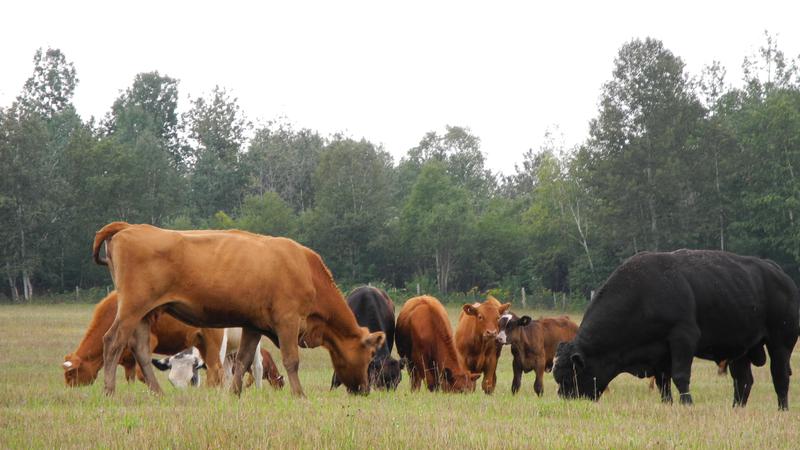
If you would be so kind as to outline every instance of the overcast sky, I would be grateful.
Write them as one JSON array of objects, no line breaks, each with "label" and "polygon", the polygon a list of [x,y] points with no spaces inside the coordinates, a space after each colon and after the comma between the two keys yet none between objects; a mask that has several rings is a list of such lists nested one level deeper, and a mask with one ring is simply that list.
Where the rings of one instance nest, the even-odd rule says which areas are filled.
[{"label": "overcast sky", "polygon": [[702,2],[698,1],[628,2],[469,2],[297,1],[250,3],[230,1],[212,3],[152,1],[102,1],[15,1],[4,4],[0,22],[0,106],[9,106],[32,71],[32,58],[37,47],[59,47],[75,65],[80,81],[73,100],[82,117],[102,117],[137,73],[156,70],[180,80],[181,110],[188,106],[187,96],[205,95],[217,84],[233,92],[250,120],[260,123],[283,116],[298,127],[307,127],[327,134],[340,131],[381,144],[398,159],[428,131],[444,129],[445,124],[467,126],[480,138],[490,168],[510,173],[528,148],[540,148],[546,130],[558,127],[568,147],[581,142],[587,137],[589,120],[596,114],[601,85],[610,78],[614,58],[621,45],[633,38],[655,37],[684,60],[690,73],[698,74],[703,66],[719,59],[728,69],[728,82],[739,85],[743,57],[754,53],[764,42],[764,29],[777,36],[779,47],[791,58],[800,54],[800,1]]}]

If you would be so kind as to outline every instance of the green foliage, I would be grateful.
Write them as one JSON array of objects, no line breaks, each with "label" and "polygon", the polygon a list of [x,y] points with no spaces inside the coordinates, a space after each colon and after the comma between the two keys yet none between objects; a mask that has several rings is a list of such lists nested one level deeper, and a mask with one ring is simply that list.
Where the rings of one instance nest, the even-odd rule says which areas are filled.
[{"label": "green foliage", "polygon": [[290,237],[296,237],[298,230],[298,219],[292,210],[281,198],[277,193],[268,192],[261,196],[247,196],[237,214],[236,227],[245,230],[266,235]]},{"label": "green foliage", "polygon": [[621,46],[585,143],[566,149],[554,131],[546,133],[542,147],[526,151],[514,173],[506,177],[486,169],[480,139],[467,128],[451,126],[424,134],[397,164],[379,145],[338,135],[324,137],[312,129],[294,129],[286,123],[271,122],[249,135],[250,126],[235,97],[217,86],[205,97],[193,99],[187,113],[178,115],[178,81],[157,72],[140,73],[115,101],[101,126],[81,119],[70,102],[77,82],[76,69],[57,48],[37,51],[33,71],[15,102],[0,109],[0,270],[4,276],[0,297],[17,300],[47,291],[71,296],[75,289],[111,285],[107,271],[93,264],[88,251],[95,231],[111,220],[148,223],[175,229],[237,228],[263,234],[292,237],[320,253],[343,287],[377,282],[407,299],[420,290],[455,302],[474,301],[490,291],[517,305],[524,286],[528,304],[550,308],[583,307],[591,294],[624,259],[641,250],[669,251],[679,248],[717,248],[774,259],[798,280],[800,261],[800,84],[796,60],[786,57],[770,34],[757,54],[744,60],[745,83],[738,87],[727,85],[724,67],[715,62],[694,78],[680,59],[655,38],[635,39]]}]

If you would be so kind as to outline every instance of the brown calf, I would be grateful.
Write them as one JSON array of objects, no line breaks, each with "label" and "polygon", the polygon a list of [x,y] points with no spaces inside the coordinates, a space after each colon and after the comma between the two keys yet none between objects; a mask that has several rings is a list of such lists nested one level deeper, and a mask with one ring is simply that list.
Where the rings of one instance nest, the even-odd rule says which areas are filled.
[{"label": "brown calf", "polygon": [[474,391],[475,381],[481,374],[471,374],[459,357],[454,344],[451,326],[445,309],[437,299],[429,296],[420,296],[408,300],[399,313],[395,330],[395,337],[399,356],[405,359],[411,381],[411,391],[419,390],[423,378],[430,392],[441,388],[444,392],[457,392]]},{"label": "brown calf", "polygon": [[463,306],[455,333],[456,348],[466,368],[473,373],[483,373],[482,389],[486,394],[490,394],[494,391],[496,383],[496,368],[503,344],[497,341],[499,319],[508,309],[511,305],[510,303],[502,304],[490,294],[484,303],[468,304]]},{"label": "brown calf", "polygon": [[537,395],[541,396],[543,392],[543,375],[545,371],[550,371],[553,365],[554,356],[559,343],[571,341],[577,333],[578,326],[566,316],[533,320],[528,316],[523,316],[519,318],[512,314],[506,314],[501,319],[501,339],[504,344],[511,345],[513,357],[513,370],[512,393],[517,393],[520,387],[522,374],[534,370],[536,374],[534,389]]},{"label": "brown calf", "polygon": [[[162,392],[152,369],[147,341],[148,333],[146,316],[161,306],[170,314],[189,324],[208,327],[243,327],[242,338],[235,366],[232,391],[240,395],[244,370],[250,367],[260,337],[265,334],[279,346],[293,394],[304,396],[298,375],[299,361],[298,344],[311,348],[322,345],[329,351],[336,375],[351,392],[369,392],[367,366],[377,348],[386,339],[383,333],[369,333],[359,326],[319,254],[289,239],[264,236],[236,230],[170,231],[151,226],[113,222],[96,233],[92,254],[96,262],[108,265],[119,296],[117,317],[104,337],[105,392],[114,393],[116,363],[128,342],[133,342],[133,352],[151,391]],[[101,257],[100,252],[103,242],[107,245],[107,260]]]}]

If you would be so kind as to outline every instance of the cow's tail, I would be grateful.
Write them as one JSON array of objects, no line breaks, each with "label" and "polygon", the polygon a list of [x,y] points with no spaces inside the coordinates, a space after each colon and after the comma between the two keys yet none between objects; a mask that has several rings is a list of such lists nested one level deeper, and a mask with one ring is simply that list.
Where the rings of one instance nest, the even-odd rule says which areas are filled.
[{"label": "cow's tail", "polygon": [[100,251],[102,244],[119,232],[131,226],[129,223],[120,221],[114,222],[108,224],[102,228],[96,233],[93,245],[93,258],[96,264],[101,265],[108,265],[108,261],[106,257],[101,255]]}]

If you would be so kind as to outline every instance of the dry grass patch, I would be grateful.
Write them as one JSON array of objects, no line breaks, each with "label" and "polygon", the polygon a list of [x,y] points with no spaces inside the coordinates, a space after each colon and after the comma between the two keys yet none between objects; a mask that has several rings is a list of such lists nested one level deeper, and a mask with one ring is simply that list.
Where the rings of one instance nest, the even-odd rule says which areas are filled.
[{"label": "dry grass patch", "polygon": [[[559,400],[551,374],[545,374],[545,395],[539,399],[533,392],[533,374],[524,375],[521,393],[511,396],[511,351],[504,351],[499,366],[497,391],[491,397],[479,392],[461,395],[409,391],[407,373],[397,392],[374,392],[367,397],[348,396],[343,389],[328,391],[332,370],[325,350],[302,350],[300,374],[308,399],[293,399],[286,388],[282,391],[247,389],[239,400],[225,392],[203,388],[177,392],[162,375],[158,375],[167,395],[152,397],[141,383],[130,385],[120,378],[115,398],[103,397],[100,382],[89,388],[68,389],[64,386],[61,365],[63,355],[75,348],[91,315],[92,305],[55,305],[51,306],[0,306],[0,448],[116,448],[120,447],[177,448],[265,447],[276,448],[405,448],[409,447],[524,448],[544,446],[549,448],[738,447],[796,447],[799,440],[800,397],[797,379],[791,383],[790,412],[779,413],[767,367],[755,369],[756,382],[747,409],[732,409],[732,384],[729,377],[717,377],[715,364],[696,359],[691,388],[696,404],[692,407],[664,406],[646,382],[623,374],[612,383],[612,391],[597,403]],[[459,309],[447,308],[454,323]],[[536,318],[540,312],[524,311]]]}]

